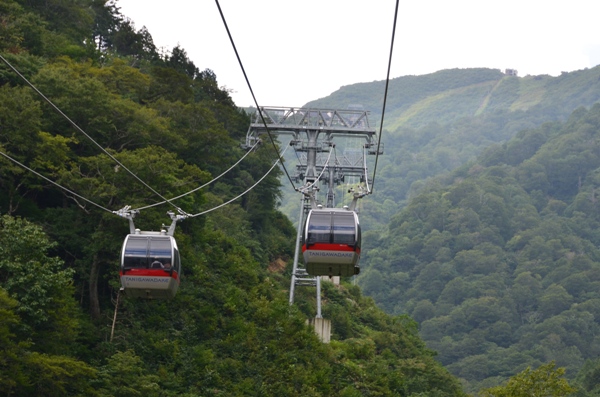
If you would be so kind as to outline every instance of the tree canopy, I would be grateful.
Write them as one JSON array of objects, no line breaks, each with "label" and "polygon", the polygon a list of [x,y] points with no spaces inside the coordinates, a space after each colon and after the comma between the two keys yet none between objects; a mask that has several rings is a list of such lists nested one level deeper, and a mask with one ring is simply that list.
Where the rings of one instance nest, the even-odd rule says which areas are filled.
[{"label": "tree canopy", "polygon": [[[281,194],[277,168],[249,193],[223,209],[180,223],[176,232],[183,263],[182,285],[175,299],[167,302],[128,299],[120,292],[118,275],[121,246],[128,231],[128,222],[112,212],[127,206],[146,207],[135,220],[141,230],[155,230],[168,219],[156,193],[170,199],[191,191],[225,170],[243,155],[238,143],[248,128],[249,116],[235,105],[212,70],[199,71],[181,46],[163,53],[154,46],[150,32],[121,15],[116,1],[94,0],[70,1],[0,0],[0,54],[87,134],[83,134],[4,65],[0,66],[0,151],[10,157],[0,156],[0,389],[5,395],[90,396],[186,396],[239,395],[282,396],[429,395],[464,396],[458,381],[436,361],[417,334],[416,323],[404,316],[388,316],[351,284],[324,286],[325,312],[333,322],[333,343],[324,345],[305,321],[315,313],[314,291],[303,291],[302,304],[289,306],[287,293],[295,230],[277,207]],[[191,214],[218,206],[245,191],[266,174],[277,157],[271,147],[258,149],[216,183],[179,199],[176,204]]]},{"label": "tree canopy", "polygon": [[366,254],[369,265],[359,283],[386,311],[396,314],[409,314],[420,322],[420,333],[429,347],[439,352],[438,358],[452,373],[468,382],[468,390],[474,391],[494,384],[528,366],[538,366],[553,360],[566,369],[568,378],[574,379],[586,360],[595,358],[599,347],[597,335],[599,312],[593,308],[600,292],[597,277],[599,266],[598,216],[595,205],[596,177],[599,160],[595,145],[599,124],[600,104],[587,109],[577,109],[567,121],[551,123],[520,133],[507,143],[490,146],[478,159],[432,181],[401,210],[391,217],[389,228]]}]

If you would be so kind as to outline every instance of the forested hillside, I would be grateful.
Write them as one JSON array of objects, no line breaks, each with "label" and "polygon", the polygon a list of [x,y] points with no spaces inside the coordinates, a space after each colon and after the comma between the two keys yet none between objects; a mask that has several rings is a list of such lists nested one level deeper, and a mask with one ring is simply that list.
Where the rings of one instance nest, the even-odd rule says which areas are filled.
[{"label": "forested hillside", "polygon": [[[595,68],[566,73],[556,77],[544,75],[519,77],[507,75],[496,69],[452,69],[421,76],[404,76],[390,80],[382,142],[385,146],[385,155],[379,157],[377,185],[361,215],[361,221],[366,229],[377,229],[387,224],[390,212],[396,212],[404,206],[408,198],[420,189],[428,178],[450,171],[467,162],[475,160],[480,153],[492,144],[505,142],[522,130],[537,127],[548,121],[564,121],[579,106],[589,107],[600,99],[600,66]],[[345,86],[325,98],[310,102],[306,106],[330,108],[344,108],[350,106],[360,106],[371,112],[370,123],[378,127],[383,103],[384,81]],[[296,215],[297,211],[291,210],[285,213]]]},{"label": "forested hillside", "polygon": [[488,387],[528,366],[534,367],[552,360],[567,368],[567,376],[573,378],[587,360],[597,360],[587,367],[599,367],[600,297],[600,216],[597,197],[600,160],[600,104],[588,109],[580,108],[565,122],[546,123],[541,127],[524,131],[506,143],[491,146],[478,159],[447,175],[432,179],[402,210],[392,217],[389,228],[366,254],[369,265],[360,283],[365,291],[390,313],[409,313],[420,325],[420,333],[428,345],[439,353],[438,359],[453,373],[468,382],[470,391]]},{"label": "forested hillside", "polygon": [[[127,221],[112,213],[126,206],[147,207],[136,218],[136,225],[143,230],[156,230],[170,219],[164,213],[174,208],[168,204],[151,206],[162,201],[146,184],[169,199],[185,193],[221,174],[243,155],[238,145],[250,122],[247,114],[236,107],[211,70],[199,71],[180,46],[163,53],[154,46],[151,34],[119,13],[117,2],[101,0],[0,0],[0,54],[87,134],[72,125],[3,62],[0,71],[0,393],[9,396],[463,396],[459,382],[437,362],[417,334],[417,324],[407,317],[386,315],[354,285],[324,285],[324,316],[333,321],[332,343],[324,345],[304,322],[315,314],[313,291],[301,290],[294,306],[288,304],[289,267],[282,266],[291,258],[295,232],[289,220],[275,209],[280,197],[279,173],[273,172],[253,190],[225,208],[179,223],[175,234],[182,254],[183,273],[180,291],[172,301],[147,301],[128,298],[119,293],[119,258],[124,237],[129,231]],[[239,195],[265,174],[278,156],[266,146],[253,153],[218,182],[176,201],[188,213],[200,213]]]},{"label": "forested hillside", "polygon": [[[361,214],[366,252],[361,261],[364,270],[359,278],[359,286],[390,314],[410,314],[420,325],[420,333],[429,347],[439,352],[438,359],[454,374],[461,378],[471,393],[496,384],[529,366],[535,367],[551,360],[567,368],[567,377],[587,380],[578,392],[582,397],[596,387],[589,380],[600,366],[597,359],[599,314],[597,310],[598,266],[595,182],[598,165],[597,135],[599,130],[600,66],[555,76],[510,76],[493,69],[452,69],[421,76],[404,76],[391,80],[382,139],[386,151],[380,158],[373,195],[362,202]],[[380,121],[385,81],[344,86],[327,97],[310,102],[307,107],[343,108],[360,106],[371,111],[372,125]]]}]

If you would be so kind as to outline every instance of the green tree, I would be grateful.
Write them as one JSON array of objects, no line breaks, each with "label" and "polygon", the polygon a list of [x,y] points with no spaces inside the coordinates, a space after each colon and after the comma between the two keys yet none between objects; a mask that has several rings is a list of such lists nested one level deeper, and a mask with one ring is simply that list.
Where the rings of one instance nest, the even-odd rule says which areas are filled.
[{"label": "green tree", "polygon": [[38,351],[49,353],[64,353],[75,339],[78,327],[78,310],[73,297],[72,270],[63,268],[63,262],[60,258],[48,256],[48,252],[55,244],[51,243],[40,227],[25,220],[6,215],[0,218],[0,270],[0,285],[19,303],[14,311],[22,317],[22,328],[19,333],[34,342]]},{"label": "green tree", "polygon": [[594,360],[587,360],[582,367],[575,380],[575,384],[579,387],[576,397],[592,397],[600,395],[600,360],[596,359]]},{"label": "green tree", "polygon": [[576,390],[569,385],[568,381],[563,377],[565,370],[564,368],[556,368],[554,361],[540,366],[533,371],[529,367],[520,373],[510,378],[505,385],[482,390],[483,397],[556,397],[567,396]]},{"label": "green tree", "polygon": [[23,354],[23,347],[19,345],[15,338],[15,332],[20,323],[20,318],[13,312],[19,303],[14,299],[10,298],[6,290],[0,287],[0,391],[8,395],[14,390],[26,385],[27,381],[27,377],[24,372],[23,365],[21,358]]},{"label": "green tree", "polygon": [[[68,356],[46,354],[33,351],[33,349],[46,348],[40,343],[36,344],[31,342],[23,332],[23,324],[20,318],[15,312],[20,306],[18,300],[10,298],[4,289],[0,287],[0,392],[8,396],[23,396],[27,395],[56,396],[78,395],[95,396],[95,392],[91,387],[90,380],[96,376],[96,370],[88,364]],[[60,341],[63,349],[67,350],[65,341]]]},{"label": "green tree", "polygon": [[100,369],[99,374],[99,380],[101,385],[99,389],[99,396],[129,397],[132,396],[147,396],[152,397],[160,395],[159,377],[157,375],[147,374],[141,358],[132,351],[129,350],[124,352],[119,352],[115,354],[109,359],[107,364]]},{"label": "green tree", "polygon": [[15,1],[5,0],[0,3],[0,51],[14,54],[26,50],[30,53],[37,55],[41,55],[44,45],[44,35],[50,34],[46,29],[46,23],[40,16],[33,13],[27,12]]},{"label": "green tree", "polygon": [[29,378],[27,386],[16,392],[15,395],[38,395],[52,397],[60,397],[70,395],[78,395],[95,396],[96,392],[91,386],[91,381],[96,375],[96,369],[81,361],[66,356],[41,354],[36,352],[32,352],[24,357],[24,364],[27,369]]},{"label": "green tree", "polygon": [[567,292],[563,286],[555,284],[551,284],[544,292],[539,299],[539,309],[545,317],[547,317],[558,314],[565,310],[569,309],[573,301],[573,297]]}]

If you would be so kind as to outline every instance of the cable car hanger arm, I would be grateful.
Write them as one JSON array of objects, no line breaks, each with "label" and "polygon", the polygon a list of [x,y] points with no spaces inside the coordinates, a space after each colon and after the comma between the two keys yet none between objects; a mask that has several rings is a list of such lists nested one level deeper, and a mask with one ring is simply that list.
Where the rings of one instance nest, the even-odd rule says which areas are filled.
[{"label": "cable car hanger arm", "polygon": [[[128,219],[130,228],[130,234],[136,234],[136,230],[133,218],[138,214],[139,214],[139,210],[132,210],[130,206],[128,205],[117,211],[111,211],[115,214],[121,217]],[[173,237],[175,230],[177,222],[185,219],[190,216],[179,209],[180,214],[176,214],[172,211],[168,211],[167,213],[172,220],[172,222],[167,231],[166,234]],[[165,226],[163,223],[163,229]]]}]

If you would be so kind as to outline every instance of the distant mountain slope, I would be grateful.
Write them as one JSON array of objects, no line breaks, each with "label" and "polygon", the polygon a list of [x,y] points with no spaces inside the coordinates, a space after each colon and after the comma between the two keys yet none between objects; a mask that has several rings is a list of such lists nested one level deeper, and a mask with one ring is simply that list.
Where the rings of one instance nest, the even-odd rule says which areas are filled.
[{"label": "distant mountain slope", "polygon": [[567,376],[573,379],[587,360],[594,360],[600,353],[600,233],[600,214],[597,197],[600,186],[600,103],[588,109],[579,108],[564,122],[547,123],[537,128],[521,132],[507,142],[490,146],[476,161],[424,183],[420,193],[410,199],[405,208],[392,217],[385,232],[371,233],[365,239],[369,245],[362,264],[366,267],[358,284],[388,312],[399,314],[407,313],[420,323],[420,331],[428,346],[439,352],[439,360],[455,375],[463,379],[469,393],[495,384],[524,368],[553,360],[568,369]]},{"label": "distant mountain slope", "polygon": [[[382,141],[385,148],[384,155],[379,158],[377,179],[374,193],[365,202],[361,221],[366,230],[384,227],[388,220],[389,212],[401,209],[410,195],[418,192],[428,178],[450,171],[474,159],[486,148],[495,143],[505,142],[522,130],[536,128],[548,121],[564,121],[578,107],[590,107],[600,99],[600,66],[552,77],[547,75],[518,77],[506,75],[497,69],[453,69],[420,76],[404,76],[390,80]],[[371,112],[370,123],[374,126],[380,122],[383,99],[384,81],[344,86],[329,96],[308,103],[305,107],[326,108],[344,108],[360,106]],[[284,209],[289,216],[294,217],[297,212],[294,208]],[[344,194],[340,188],[338,198]]]},{"label": "distant mountain slope", "polygon": [[[431,348],[439,352],[439,359],[473,392],[502,381],[523,368],[552,360],[568,368],[568,377],[574,377],[585,361],[598,356],[600,325],[600,277],[597,197],[599,164],[597,149],[600,107],[594,106],[600,99],[600,66],[556,76],[506,76],[498,70],[482,69],[446,70],[423,76],[406,76],[391,80],[383,133],[386,154],[380,157],[374,194],[362,201],[361,222],[366,230],[363,241],[365,248],[359,285],[384,309],[393,314],[408,313],[420,323],[421,334]],[[344,86],[330,96],[308,103],[308,107],[340,108],[358,104],[371,111],[373,125],[380,119],[384,81]]]},{"label": "distant mountain slope", "polygon": [[[442,124],[451,123],[464,117],[476,117],[500,111],[514,112],[521,111],[529,111],[555,118],[565,117],[578,106],[589,106],[600,99],[600,67],[567,73],[557,77],[547,75],[518,77],[506,75],[499,70],[482,68],[442,70],[431,74],[419,76],[404,76],[390,80],[385,122],[385,130],[394,131],[400,127],[418,128],[434,121]],[[370,83],[360,83],[342,87],[330,96],[306,103],[305,107],[326,108],[346,108],[353,105],[361,105],[372,112],[372,122],[380,121],[384,89],[384,80]]]}]

